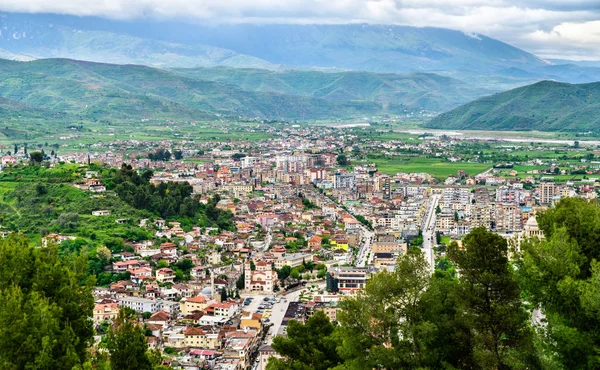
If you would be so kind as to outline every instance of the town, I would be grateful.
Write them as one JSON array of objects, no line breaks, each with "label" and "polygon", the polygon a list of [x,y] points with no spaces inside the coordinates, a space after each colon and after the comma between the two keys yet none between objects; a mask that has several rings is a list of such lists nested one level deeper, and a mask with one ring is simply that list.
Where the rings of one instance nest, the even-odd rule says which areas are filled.
[{"label": "town", "polygon": [[[267,131],[271,137],[259,140],[232,139],[196,142],[192,140],[148,142],[128,140],[94,144],[83,150],[65,150],[57,144],[48,155],[43,144],[4,149],[0,179],[2,186],[32,165],[44,168],[49,179],[53,170],[71,173],[63,183],[95,201],[102,201],[112,206],[94,209],[72,222],[102,223],[109,233],[115,227],[137,232],[125,233],[95,248],[100,261],[92,316],[98,344],[123,306],[136,311],[146,330],[148,346],[164,354],[165,363],[176,369],[265,369],[269,357],[278,356],[270,345],[275,336],[286,336],[287,324],[292,320],[303,322],[320,310],[335,323],[339,301],[362,290],[369,279],[379,271],[394,271],[398,259],[412,247],[420,248],[432,271],[452,269],[445,252],[447,247],[479,226],[498,233],[517,247],[522,238],[542,237],[535,215],[565,197],[596,198],[600,184],[594,176],[600,176],[594,150],[591,146],[524,143],[516,144],[495,140],[471,139],[441,135],[408,135],[380,129],[366,135],[363,128],[287,127],[265,126],[251,129]],[[188,190],[177,209],[159,211],[164,217],[148,217],[139,213],[128,213],[108,200],[118,198],[138,209],[150,210],[143,201],[131,200],[124,189],[141,178],[159,191],[178,185]],[[6,226],[12,216],[4,215],[3,235],[15,230],[28,234],[42,249],[51,243],[63,246],[84,245],[98,238],[67,227],[26,232],[15,219],[11,231]],[[211,224],[192,219],[181,207],[188,207],[188,199],[203,209]],[[60,213],[58,222],[69,222],[70,213]]]}]

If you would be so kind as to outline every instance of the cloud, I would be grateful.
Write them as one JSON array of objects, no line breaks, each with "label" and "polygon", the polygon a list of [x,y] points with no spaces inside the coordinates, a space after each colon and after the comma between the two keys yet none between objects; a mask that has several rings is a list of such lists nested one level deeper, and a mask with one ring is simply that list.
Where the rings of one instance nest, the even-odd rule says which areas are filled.
[{"label": "cloud", "polygon": [[[585,60],[596,60],[600,59],[600,20],[596,21],[582,22],[579,23],[569,22],[562,23],[554,27],[551,31],[547,32],[540,30],[527,34],[525,37],[537,45],[540,54],[549,57],[563,57],[567,56],[574,59]],[[565,51],[571,52],[565,56]]]},{"label": "cloud", "polygon": [[98,0],[92,1],[70,0],[1,0],[0,10],[11,12],[50,13],[107,17],[115,19],[180,19],[193,22],[280,23],[370,23],[441,27],[458,29],[470,34],[482,33],[544,56],[576,56],[600,59],[600,46],[594,37],[587,36],[596,32],[600,18],[600,0]]}]

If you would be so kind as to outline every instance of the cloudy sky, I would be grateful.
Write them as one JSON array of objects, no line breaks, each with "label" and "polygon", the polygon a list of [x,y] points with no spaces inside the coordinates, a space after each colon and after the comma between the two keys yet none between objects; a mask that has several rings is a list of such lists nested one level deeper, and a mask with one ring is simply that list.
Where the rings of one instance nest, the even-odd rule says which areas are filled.
[{"label": "cloudy sky", "polygon": [[442,27],[480,33],[496,38],[544,57],[589,60],[600,60],[600,0],[94,0],[90,1],[74,0],[0,0],[0,10],[12,12],[44,12],[77,15],[93,15],[121,19],[153,18],[162,19],[184,19],[191,21],[247,22],[262,23],[368,23]]}]

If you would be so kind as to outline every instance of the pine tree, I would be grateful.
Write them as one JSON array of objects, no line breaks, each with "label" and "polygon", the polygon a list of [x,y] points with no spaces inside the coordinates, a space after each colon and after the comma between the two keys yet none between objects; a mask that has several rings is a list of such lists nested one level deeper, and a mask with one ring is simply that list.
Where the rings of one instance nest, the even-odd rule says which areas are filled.
[{"label": "pine tree", "polygon": [[152,364],[147,352],[147,342],[144,334],[144,330],[138,321],[136,312],[128,308],[122,308],[114,322],[112,329],[107,336],[107,347],[110,354],[110,362],[113,369],[124,370],[148,370],[152,369]]}]

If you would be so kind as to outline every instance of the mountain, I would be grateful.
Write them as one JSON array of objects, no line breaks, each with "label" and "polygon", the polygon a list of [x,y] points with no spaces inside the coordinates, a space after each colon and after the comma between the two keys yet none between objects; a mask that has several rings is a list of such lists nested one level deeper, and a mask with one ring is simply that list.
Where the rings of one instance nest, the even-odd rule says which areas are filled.
[{"label": "mountain", "polygon": [[357,72],[327,73],[315,71],[304,71],[290,70],[277,72],[260,69],[238,69],[218,67],[216,68],[172,69],[173,73],[195,79],[213,81],[235,86],[244,90],[276,93],[317,98],[333,101],[372,101],[387,105],[396,102],[415,108],[420,107],[427,110],[439,112],[448,110],[473,98],[485,95],[493,91],[472,87],[459,80],[430,73],[392,74],[380,74],[365,72]]},{"label": "mountain", "polygon": [[[218,116],[271,119],[296,120],[343,119],[387,114],[396,115],[422,110],[440,110],[455,106],[487,93],[483,90],[472,89],[461,81],[431,74],[418,74],[406,76],[360,72],[326,73],[313,71],[276,73],[263,70],[219,68],[168,71],[144,66],[107,64],[61,59],[41,59],[29,62],[0,60],[0,97],[19,103],[18,107],[37,109],[48,116],[59,114],[71,119],[111,120],[118,119],[136,119],[149,117],[179,119],[214,119]],[[0,118],[14,117],[14,112],[0,112]]]},{"label": "mountain", "polygon": [[101,62],[142,64],[160,67],[190,67],[223,65],[227,66],[278,69],[283,65],[289,67],[311,67],[345,69],[379,72],[430,72],[461,69],[483,72],[489,72],[508,67],[527,68],[543,66],[549,64],[533,55],[502,42],[479,34],[468,34],[450,29],[360,24],[338,25],[264,25],[245,24],[208,26],[180,22],[136,21],[122,21],[61,15],[4,13],[0,17],[0,48],[12,53],[40,58],[53,58],[60,57]]},{"label": "mountain", "polygon": [[600,132],[600,83],[581,84],[577,85],[550,81],[542,82],[481,98],[439,115],[427,123],[425,127],[443,129],[498,130],[528,130],[551,131],[589,131]]}]

